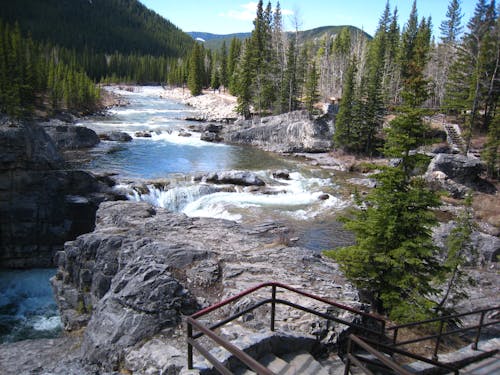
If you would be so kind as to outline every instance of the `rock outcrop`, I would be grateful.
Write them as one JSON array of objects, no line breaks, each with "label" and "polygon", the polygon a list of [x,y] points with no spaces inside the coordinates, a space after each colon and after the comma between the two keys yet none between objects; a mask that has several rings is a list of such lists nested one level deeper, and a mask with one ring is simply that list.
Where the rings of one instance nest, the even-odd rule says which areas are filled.
[{"label": "rock outcrop", "polygon": [[223,171],[204,174],[195,176],[193,181],[199,181],[208,182],[216,184],[231,184],[243,186],[264,186],[265,182],[258,176],[255,173],[247,171],[236,171],[233,170],[229,171]]},{"label": "rock outcrop", "polygon": [[54,143],[59,150],[69,150],[87,148],[93,147],[100,142],[99,136],[91,129],[85,127],[72,124],[68,124],[55,120],[50,122],[42,124],[45,131],[52,139]]},{"label": "rock outcrop", "polygon": [[42,127],[34,123],[20,122],[4,119],[0,125],[0,210],[0,267],[47,267],[53,265],[53,255],[63,247],[64,242],[93,229],[95,221],[95,212],[99,203],[105,199],[105,192],[108,188],[89,173],[76,170],[67,170],[64,162],[55,145]]},{"label": "rock outcrop", "polygon": [[[105,370],[116,369],[119,363],[130,363],[138,373],[146,369],[138,369],[137,356],[154,346],[156,355],[148,356],[147,365],[160,371],[166,363],[179,363],[179,353],[184,353],[184,338],[177,332],[183,328],[178,324],[182,315],[240,292],[261,282],[278,280],[345,303],[357,304],[357,294],[340,275],[334,263],[306,249],[281,245],[277,241],[286,229],[274,223],[264,223],[255,227],[246,227],[231,221],[205,218],[191,218],[143,203],[124,201],[102,203],[97,213],[97,223],[94,232],[79,236],[75,241],[66,243],[64,250],[58,254],[59,269],[52,281],[65,329],[76,329],[87,324],[82,345],[86,362],[95,363]],[[277,318],[284,325],[308,332],[315,319],[295,313]],[[268,320],[259,315],[267,313],[257,309],[244,324],[251,330],[261,329]],[[224,309],[223,314],[234,313],[253,300],[248,298]],[[316,302],[303,300],[300,296],[289,295],[290,300],[314,307]],[[262,291],[259,296],[267,296],[269,291]]]},{"label": "rock outcrop", "polygon": [[427,180],[431,187],[437,190],[446,190],[455,198],[463,198],[470,189],[488,193],[495,193],[495,187],[486,181],[480,178],[480,174],[484,171],[484,166],[478,158],[465,156],[458,154],[439,154],[434,157],[429,165],[424,177]]},{"label": "rock outcrop", "polygon": [[235,122],[233,126],[225,127],[223,137],[226,142],[252,145],[268,151],[283,153],[318,152],[324,152],[330,150],[332,146],[332,130],[326,118],[323,117],[312,119],[307,111],[296,111],[276,116],[265,117],[255,120],[239,120]]}]

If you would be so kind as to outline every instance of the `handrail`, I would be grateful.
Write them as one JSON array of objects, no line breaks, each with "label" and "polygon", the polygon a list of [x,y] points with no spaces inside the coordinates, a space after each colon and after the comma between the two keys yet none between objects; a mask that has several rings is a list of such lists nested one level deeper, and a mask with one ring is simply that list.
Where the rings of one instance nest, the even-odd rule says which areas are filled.
[{"label": "handrail", "polygon": [[[406,345],[433,339],[436,339],[436,343],[434,349],[433,358],[437,360],[437,356],[442,337],[468,331],[477,330],[474,342],[472,348],[476,351],[482,328],[500,323],[500,319],[485,323],[484,320],[486,313],[491,311],[500,310],[500,306],[496,306],[494,307],[486,308],[468,312],[429,319],[422,321],[415,322],[392,326],[386,328],[387,331],[393,331],[393,347]],[[407,340],[397,342],[397,336],[400,329],[405,328],[412,328],[425,325],[431,323],[439,323],[438,333]],[[443,332],[444,324],[447,321],[476,314],[480,314],[480,316],[478,324]]]},{"label": "handrail", "polygon": [[[285,305],[331,320],[350,326],[362,328],[366,331],[379,336],[383,335],[385,331],[385,320],[375,315],[361,311],[351,307],[308,293],[278,282],[266,282],[255,286],[222,301],[197,312],[186,319],[188,335],[187,341],[188,345],[188,368],[193,369],[193,346],[202,354],[223,374],[230,374],[229,370],[195,342],[196,339],[205,335],[226,349],[252,369],[256,365],[251,357],[225,340],[216,335],[213,330],[222,326],[255,309],[267,303],[271,303],[271,331],[274,331],[275,315],[275,307],[276,303]],[[318,301],[376,321],[380,324],[380,331],[376,331],[372,329],[335,317],[329,314],[322,313],[300,305],[284,300],[276,298],[276,288],[281,288]],[[268,287],[272,287],[272,297],[259,302],[208,327],[206,327],[196,320],[197,319],[259,290]],[[193,334],[193,326],[200,332]]]},{"label": "handrail", "polygon": [[352,343],[354,343],[374,356],[385,366],[393,370],[398,374],[403,375],[412,375],[412,373],[399,365],[392,360],[383,355],[378,351],[355,335],[351,334],[348,338],[348,354],[345,367],[345,375],[349,374],[351,364],[349,363],[353,362],[361,368],[364,373],[373,374],[362,365],[360,360],[356,356],[352,354],[353,347]]},{"label": "handrail", "polygon": [[[484,323],[485,314],[489,311],[500,309],[500,307],[490,308],[417,322],[388,327],[386,327],[386,320],[376,315],[369,313],[308,293],[278,282],[264,282],[222,301],[199,311],[187,318],[188,368],[193,369],[193,346],[203,355],[223,374],[232,374],[229,370],[195,340],[204,335],[223,347],[253,370],[265,375],[274,374],[261,365],[243,351],[214,333],[214,330],[266,304],[271,304],[271,318],[270,327],[271,331],[275,331],[275,305],[280,304],[304,311],[326,319],[357,328],[362,328],[364,333],[370,333],[380,338],[377,342],[364,338],[365,346],[369,342],[390,352],[401,354],[458,373],[455,368],[437,361],[437,354],[440,342],[442,336],[474,329],[477,329],[476,341],[472,348],[476,349],[482,327],[497,324],[500,320]],[[276,291],[278,287],[300,295],[376,321],[380,324],[380,331],[363,326],[356,323],[347,321],[326,313],[319,312],[307,307],[282,299],[276,298]],[[208,327],[205,326],[196,319],[206,315],[218,309],[266,287],[271,287],[271,298],[264,299]],[[440,333],[412,340],[408,340],[397,343],[397,336],[399,329],[426,324],[440,321]],[[397,348],[402,345],[431,339],[437,337],[435,351],[432,360]],[[473,314],[481,314],[480,323],[476,325],[443,333],[442,329],[445,320],[466,316]],[[394,331],[392,345],[388,346],[381,343],[382,338],[390,331]],[[347,359],[357,363],[358,359],[347,357]],[[193,327],[197,329],[197,333],[193,334]]]},{"label": "handrail", "polygon": [[242,292],[218,303],[201,310],[190,316],[195,319],[207,314],[241,298],[258,290],[267,287],[277,287],[285,289],[306,297],[340,308],[347,311],[377,320],[385,324],[385,320],[379,316],[356,309],[349,306],[338,303],[325,298],[321,297],[305,292],[299,290],[282,283],[276,282],[266,282],[257,285]]},{"label": "handrail", "polygon": [[[187,320],[188,324],[192,325],[202,332],[208,337],[234,355],[239,359],[246,365],[253,370],[257,371],[258,375],[274,375],[274,373],[251,357],[243,351],[237,347],[226,340],[220,337],[212,331],[204,326],[195,319],[188,317]],[[215,367],[224,366],[213,357],[209,358]],[[191,337],[189,340],[191,345],[195,344],[196,347],[197,345]],[[229,375],[232,372],[228,372]]]}]

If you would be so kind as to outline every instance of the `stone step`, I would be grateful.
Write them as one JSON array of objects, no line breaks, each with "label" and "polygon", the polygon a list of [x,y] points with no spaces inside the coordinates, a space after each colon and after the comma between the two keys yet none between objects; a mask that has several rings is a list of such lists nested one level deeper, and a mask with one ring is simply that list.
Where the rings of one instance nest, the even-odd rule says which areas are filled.
[{"label": "stone step", "polygon": [[265,366],[269,369],[276,374],[280,375],[289,374],[288,370],[290,369],[290,365],[286,361],[279,357],[278,357],[271,353],[267,354],[259,360],[260,363]]},{"label": "stone step", "polygon": [[306,352],[299,353],[291,353],[283,356],[283,359],[288,362],[290,367],[288,371],[283,374],[290,375],[306,374],[323,375],[329,375],[329,371],[325,368],[317,361],[316,361],[312,355]]},{"label": "stone step", "polygon": [[491,357],[472,364],[460,370],[460,374],[465,375],[483,375],[500,374],[500,354],[495,354],[497,355]]}]

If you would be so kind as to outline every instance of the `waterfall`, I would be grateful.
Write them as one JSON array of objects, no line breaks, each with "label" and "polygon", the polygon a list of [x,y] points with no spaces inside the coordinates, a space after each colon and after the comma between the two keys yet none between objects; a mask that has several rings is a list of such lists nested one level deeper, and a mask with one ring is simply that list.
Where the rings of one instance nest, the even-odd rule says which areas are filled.
[{"label": "waterfall", "polygon": [[126,196],[131,200],[147,202],[154,206],[168,209],[170,211],[177,212],[181,212],[188,204],[197,200],[202,196],[214,193],[218,191],[216,187],[208,185],[198,184],[200,185],[184,186],[176,187],[166,190],[163,188],[152,185],[147,185],[148,191],[147,193],[140,193],[134,190]]}]

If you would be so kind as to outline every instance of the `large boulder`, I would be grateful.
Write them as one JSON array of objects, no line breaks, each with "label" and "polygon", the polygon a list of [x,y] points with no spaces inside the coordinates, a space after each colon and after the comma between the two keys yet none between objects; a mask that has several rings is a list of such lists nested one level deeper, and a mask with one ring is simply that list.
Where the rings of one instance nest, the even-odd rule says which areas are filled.
[{"label": "large boulder", "polygon": [[480,178],[480,174],[484,171],[484,166],[480,159],[474,157],[470,157],[458,154],[438,154],[432,159],[424,176],[432,188],[439,190],[447,190],[454,198],[463,198],[466,194],[468,190],[476,190],[487,193],[495,193],[495,186]]},{"label": "large boulder", "polygon": [[100,182],[92,175],[84,171],[68,170],[55,145],[42,127],[34,123],[5,120],[0,124],[0,187],[0,267],[48,267],[54,264],[53,257],[56,252],[61,249],[65,241],[73,239],[80,234],[91,231],[95,224],[95,214],[98,204],[105,199],[108,187]]},{"label": "large boulder", "polygon": [[151,337],[162,329],[175,326],[181,322],[181,315],[192,314],[198,307],[195,301],[169,271],[169,266],[154,259],[142,258],[136,262],[130,262],[118,272],[114,278],[109,291],[99,303],[93,313],[86,330],[82,347],[86,357],[92,363],[102,363],[108,370],[118,370],[117,366],[123,359],[123,349],[130,347],[137,343],[145,338]]},{"label": "large boulder", "polygon": [[99,136],[91,129],[85,127],[72,124],[67,124],[56,122],[50,122],[43,124],[44,129],[54,142],[58,149],[63,150],[78,149],[94,147],[96,145],[100,142]]},{"label": "large boulder", "polygon": [[268,151],[283,153],[318,152],[322,152],[330,150],[332,146],[332,129],[325,117],[313,119],[307,111],[297,111],[275,116],[266,117],[256,120],[247,120],[237,121],[232,127],[226,127],[223,136],[225,141],[231,143],[246,144],[253,145]]}]

